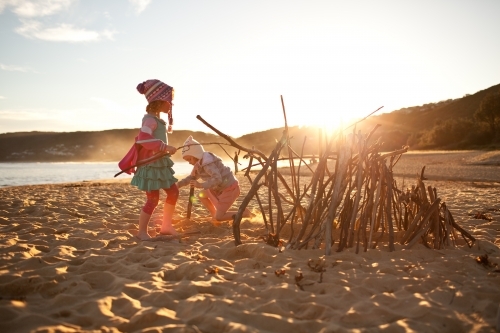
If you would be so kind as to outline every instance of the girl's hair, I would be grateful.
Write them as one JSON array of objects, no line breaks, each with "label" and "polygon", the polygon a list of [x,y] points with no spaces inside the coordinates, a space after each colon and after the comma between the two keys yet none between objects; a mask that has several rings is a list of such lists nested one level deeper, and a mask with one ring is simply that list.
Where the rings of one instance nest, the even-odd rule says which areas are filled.
[{"label": "girl's hair", "polygon": [[159,108],[160,108],[163,102],[164,101],[158,100],[157,100],[150,102],[146,107],[146,111],[148,112],[152,112],[157,113]]},{"label": "girl's hair", "polygon": [[[150,102],[146,107],[146,112],[150,112],[157,113],[159,109],[164,101],[158,100],[157,100]],[[171,132],[171,127],[173,124],[172,110],[168,114],[168,122],[170,126],[169,132]]]}]

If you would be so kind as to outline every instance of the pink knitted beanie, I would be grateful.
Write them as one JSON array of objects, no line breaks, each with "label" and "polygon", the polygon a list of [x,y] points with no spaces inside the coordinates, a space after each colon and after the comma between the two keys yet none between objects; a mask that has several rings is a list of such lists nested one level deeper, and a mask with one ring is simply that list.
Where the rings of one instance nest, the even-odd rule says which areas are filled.
[{"label": "pink knitted beanie", "polygon": [[[166,101],[172,103],[174,89],[170,86],[157,79],[151,79],[138,84],[137,89],[139,93],[144,94],[149,104],[150,103],[158,100],[162,101]],[[172,111],[168,113],[169,127],[168,131],[170,134],[172,130],[173,120]]]},{"label": "pink knitted beanie", "polygon": [[151,79],[153,80],[148,80],[141,83],[137,86],[138,93],[144,94],[149,104],[150,102],[158,100],[172,102],[173,94],[172,96],[173,88],[169,86],[161,81],[156,79]]}]

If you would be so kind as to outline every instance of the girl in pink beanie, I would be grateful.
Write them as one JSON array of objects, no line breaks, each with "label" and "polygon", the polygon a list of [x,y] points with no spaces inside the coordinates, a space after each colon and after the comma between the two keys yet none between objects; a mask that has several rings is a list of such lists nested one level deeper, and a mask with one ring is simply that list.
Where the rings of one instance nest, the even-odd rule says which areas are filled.
[{"label": "girl in pink beanie", "polygon": [[[172,112],[172,102],[174,94],[174,89],[166,84],[158,80],[148,80],[137,85],[138,92],[145,95],[148,102],[146,109],[147,113],[143,116],[141,129],[135,143],[136,150],[136,159],[140,161],[150,158],[156,154],[169,153],[149,163],[138,167],[132,179],[131,184],[146,192],[146,202],[140,211],[137,237],[142,240],[149,239],[148,226],[150,218],[159,201],[159,190],[161,189],[166,193],[166,197],[163,209],[163,220],[159,234],[173,235],[178,234],[172,225],[172,219],[179,192],[172,167],[174,164],[170,157],[177,149],[172,146],[168,145],[167,132],[171,132],[173,123]],[[166,122],[159,117],[162,112],[168,115],[169,122],[168,129]]]},{"label": "girl in pink beanie", "polygon": [[[228,211],[240,194],[240,187],[238,181],[229,167],[224,165],[221,158],[210,152],[205,151],[201,144],[189,136],[183,145],[182,156],[184,160],[194,166],[191,175],[179,181],[177,186],[180,188],[187,185],[202,189],[197,195],[199,200],[210,213],[213,220],[217,221],[222,221],[231,220],[236,211]],[[243,217],[249,217],[253,214],[246,208]],[[197,181],[201,178],[202,182]]]}]

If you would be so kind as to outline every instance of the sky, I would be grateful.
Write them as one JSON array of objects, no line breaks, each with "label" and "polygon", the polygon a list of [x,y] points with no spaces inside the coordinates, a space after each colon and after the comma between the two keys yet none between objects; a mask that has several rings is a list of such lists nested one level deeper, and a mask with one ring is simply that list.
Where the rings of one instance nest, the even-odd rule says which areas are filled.
[{"label": "sky", "polygon": [[136,89],[137,84],[149,79],[158,79],[175,88],[173,113],[174,129],[213,132],[195,117],[200,116],[223,133],[236,137],[246,134],[285,126],[282,98],[288,126],[320,126],[329,130],[368,115],[382,106],[376,114],[450,99],[461,98],[500,83],[500,0],[366,0],[177,0],[0,0],[0,133],[32,131],[75,132],[140,127],[147,101]]}]

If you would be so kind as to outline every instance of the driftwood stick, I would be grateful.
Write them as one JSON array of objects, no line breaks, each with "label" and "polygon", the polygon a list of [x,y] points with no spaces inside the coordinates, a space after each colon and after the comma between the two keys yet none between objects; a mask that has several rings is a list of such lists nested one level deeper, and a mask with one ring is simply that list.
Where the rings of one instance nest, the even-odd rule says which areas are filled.
[{"label": "driftwood stick", "polygon": [[413,220],[410,224],[408,228],[403,235],[400,241],[400,244],[405,244],[412,234],[416,229],[419,224],[420,224],[423,213],[424,215],[424,210],[422,209],[420,210],[419,210]]},{"label": "driftwood stick", "polygon": [[249,173],[250,173],[253,160],[253,156],[251,155],[250,155],[248,167],[246,168],[244,176],[248,178],[249,178],[250,182],[251,183],[252,183],[251,178],[250,180]]},{"label": "driftwood stick", "polygon": [[424,178],[423,177],[423,170],[425,169],[425,165],[422,170],[422,174],[421,175],[418,179],[417,181],[418,183],[418,187],[420,196],[422,199],[422,203],[423,205],[427,205],[430,203],[428,199],[427,194],[424,183],[423,182]]},{"label": "driftwood stick", "polygon": [[[432,233],[434,237],[433,244],[434,249],[440,249],[441,240],[440,237],[440,230],[439,213],[439,209],[434,211],[433,215],[431,217],[431,225],[430,230]],[[430,185],[427,188],[430,200],[432,203],[436,198],[435,193]]]},{"label": "driftwood stick", "polygon": [[[470,248],[472,247],[475,242],[475,238],[471,235],[465,230],[458,225],[455,221],[450,211],[450,219],[453,227],[459,231],[469,247]],[[468,240],[467,242],[467,237],[470,241],[470,244]]]},{"label": "driftwood stick", "polygon": [[[284,119],[285,123],[285,128],[287,139],[286,137],[287,143],[288,153],[288,157],[291,175],[292,181],[292,189],[295,190],[296,188],[296,177],[295,173],[294,160],[292,156],[292,150],[290,146],[290,139],[288,126],[287,121],[285,108],[283,98],[283,96],[281,96],[281,101],[283,112]],[[292,192],[292,197],[294,196]]]},{"label": "driftwood stick", "polygon": [[[303,218],[302,226],[296,239],[292,241],[292,247],[295,247],[295,244],[300,244],[300,242],[305,233],[308,226],[311,214],[313,207],[315,196],[317,184],[317,175],[315,170],[311,183],[311,191],[309,200],[304,219]],[[316,168],[317,172],[319,172],[318,168],[317,170]]]},{"label": "driftwood stick", "polygon": [[383,160],[389,157],[400,155],[406,152],[408,152],[407,151],[409,147],[407,146],[399,150],[383,154],[378,157],[379,160]]},{"label": "driftwood stick", "polygon": [[397,230],[400,231],[402,230],[402,205],[399,199],[401,192],[397,187],[396,183],[392,176],[392,171],[390,171],[391,172],[392,202],[392,207],[393,215],[394,217]]},{"label": "driftwood stick", "polygon": [[[261,214],[262,214],[263,220],[267,231],[268,230],[269,232],[269,227],[267,221],[266,215],[262,205],[258,191],[258,189],[261,187],[259,186],[256,191],[255,194],[255,196],[257,200]],[[253,181],[250,176],[250,172],[251,168],[249,167],[248,168],[244,175],[249,181],[251,185],[253,182]],[[250,155],[249,164],[250,167],[251,163],[252,165],[253,155]]]},{"label": "driftwood stick", "polygon": [[[272,197],[272,188],[273,190],[272,178],[270,174],[266,172],[267,197],[268,211],[270,224],[270,228],[272,233],[275,233],[274,222],[273,212]],[[270,158],[269,163],[270,161],[270,168],[272,168],[273,162]]]},{"label": "driftwood stick", "polygon": [[427,223],[430,219],[434,213],[436,209],[438,209],[441,200],[438,197],[429,207],[425,213],[425,214],[421,222],[420,221],[421,228],[416,230],[416,232],[409,238],[409,242],[408,243],[407,248],[409,248],[415,244],[416,240],[425,234],[430,227],[432,223]]},{"label": "driftwood stick", "polygon": [[281,139],[277,144],[275,148],[269,157],[270,158],[263,158],[267,161],[254,180],[251,188],[247,194],[242,202],[238,211],[235,215],[233,219],[233,234],[235,241],[235,245],[241,245],[240,229],[240,225],[242,217],[246,207],[250,201],[253,197],[259,186],[258,182],[266,173],[273,159],[278,156],[285,141],[285,135]]},{"label": "driftwood stick", "polygon": [[[382,172],[383,182],[382,192],[381,195],[381,199],[379,203],[378,213],[376,227],[375,231],[376,230],[381,229],[380,234],[375,243],[376,244],[383,239],[384,236],[386,231],[386,221],[385,219],[387,215],[386,214],[387,205],[385,204],[387,199],[387,192],[386,177],[385,172]],[[382,168],[385,168],[385,165],[382,165]]]},{"label": "driftwood stick", "polygon": [[301,201],[307,193],[307,190],[310,188],[311,184],[309,184],[308,187],[304,188],[304,189],[303,193],[293,202],[292,212],[291,210],[288,215],[284,220],[285,224],[286,223],[292,214],[293,211],[296,210],[298,211],[298,215],[297,218],[304,216],[304,209],[301,204]]},{"label": "driftwood stick", "polygon": [[[301,201],[306,194],[307,194],[307,190],[311,187],[312,184],[310,183],[307,188],[306,186],[303,191],[302,194],[295,203],[291,211],[287,217],[285,219],[286,222],[294,212],[297,211],[299,212],[298,215],[304,215],[303,209],[301,205]],[[292,239],[294,238],[290,237],[288,248],[291,248],[293,244]]]},{"label": "driftwood stick", "polygon": [[191,215],[192,206],[192,202],[194,199],[194,187],[190,187],[189,198],[188,197],[187,214],[187,219],[190,219]]},{"label": "driftwood stick", "polygon": [[256,149],[250,149],[240,145],[229,136],[223,133],[210,124],[206,121],[199,115],[197,115],[196,118],[219,135],[220,136],[226,140],[234,147],[238,149],[246,152],[250,154],[255,154],[261,157],[262,159],[267,160],[267,158],[264,153]]},{"label": "driftwood stick", "polygon": [[[132,166],[126,168],[119,172],[114,175],[115,178],[119,175],[137,167],[143,166],[151,163],[161,158],[170,154],[169,152],[160,152],[150,157],[136,162],[136,164]],[[178,150],[188,146],[195,145],[203,145],[218,144],[224,151],[224,148],[220,145],[230,145],[226,143],[213,142],[209,142],[207,143],[200,143],[184,145],[176,148]]]},{"label": "driftwood stick", "polygon": [[[296,193],[296,201],[295,206],[301,207],[298,213],[299,213],[298,217],[300,217],[302,221],[303,220],[305,216],[304,210],[300,203],[302,199],[300,188],[300,171],[302,164],[303,160],[302,160],[306,139],[305,137],[304,139],[301,151],[299,163],[297,171]],[[289,242],[293,239],[292,234],[293,236],[294,231],[292,228],[292,231]],[[307,189],[304,189],[304,194],[306,193]],[[293,224],[293,219],[291,221]],[[293,152],[293,148],[291,151]]]},{"label": "driftwood stick", "polygon": [[382,190],[382,183],[383,175],[381,171],[382,169],[382,165],[375,164],[376,162],[375,160],[374,162],[374,166],[371,167],[373,168],[378,167],[378,171],[379,177],[377,184],[376,192],[373,206],[372,211],[370,230],[370,233],[368,243],[368,248],[370,248],[372,243],[373,232],[374,232],[376,224],[377,215],[377,211],[379,204],[380,199]]},{"label": "driftwood stick", "polygon": [[393,195],[392,194],[392,188],[393,184],[392,173],[384,164],[386,182],[387,186],[387,192],[386,199],[387,197],[386,210],[386,216],[388,228],[389,238],[389,251],[391,252],[395,251],[394,242],[394,232],[392,216],[391,212]]},{"label": "driftwood stick", "polygon": [[[383,213],[385,209],[384,206],[385,199],[386,193],[386,188],[384,183],[382,183],[380,197],[378,204],[376,208],[376,217],[374,227],[374,231],[378,233],[379,229],[383,229],[384,217]],[[383,174],[380,176],[383,177]]]},{"label": "driftwood stick", "polygon": [[352,213],[353,200],[350,197],[350,191],[348,191],[344,200],[344,205],[342,211],[340,215],[340,227],[339,246],[337,252],[341,251],[347,246],[349,227],[350,217]]},{"label": "driftwood stick", "polygon": [[[307,137],[304,137],[304,140],[302,144],[300,155],[299,163],[297,169],[297,180],[295,186],[296,184],[296,193],[298,197],[300,194],[300,172],[303,161],[306,166],[307,166],[307,164],[303,159],[303,155]],[[291,148],[290,146],[290,150],[292,153],[296,153]],[[310,170],[312,171],[313,170],[309,167]]]},{"label": "driftwood stick", "polygon": [[[304,161],[304,157],[303,153],[306,140],[304,137],[301,153],[299,156],[288,144],[289,152],[299,158],[299,163],[296,175],[295,187],[295,191],[296,195],[293,195],[293,192],[289,189],[287,184],[281,173],[278,173],[278,176],[285,187],[287,191],[297,202],[294,206],[294,209],[299,209],[298,210],[298,217],[303,221],[305,220],[306,212],[300,204],[300,202],[304,196],[300,194],[300,170],[303,162],[306,167],[313,173],[315,173],[308,164]],[[311,182],[308,186],[304,185],[304,189],[303,193],[305,194],[312,184]],[[292,227],[292,232],[288,243],[292,243],[293,235],[295,230]],[[285,224],[291,214],[285,218]],[[293,216],[291,222],[293,224]],[[293,211],[295,215],[295,210]]]},{"label": "driftwood stick", "polygon": [[379,110],[383,108],[383,106],[381,106],[363,118],[359,120],[356,121],[350,125],[343,129],[344,130],[345,130],[353,126],[355,126],[359,123],[365,120],[371,116],[372,115],[379,111]]},{"label": "driftwood stick", "polygon": [[[321,175],[324,174],[324,170],[327,164],[328,152],[320,156],[318,164],[314,173],[311,181],[312,185],[308,207],[303,222],[301,230],[300,230],[295,242],[299,243],[306,231],[306,228],[310,225],[311,220],[314,216],[314,210],[317,203],[317,199],[316,196],[322,194],[321,189],[321,185],[318,191],[318,184],[321,184],[320,179]],[[329,152],[333,141],[330,141],[327,146],[325,151]]]},{"label": "driftwood stick", "polygon": [[[314,157],[315,158],[317,157],[314,155],[300,155],[295,152],[292,147],[292,152],[295,157],[293,157],[293,159],[297,159],[302,162],[303,162],[306,167],[313,173],[314,171],[307,162],[306,159]],[[263,166],[263,162],[258,159],[260,163],[255,163],[249,166],[252,166],[250,167],[259,166]],[[283,157],[276,159],[279,161],[283,161],[288,160],[291,158],[287,157]],[[327,159],[332,161],[336,160],[336,157],[334,157],[328,156]],[[249,168],[248,167],[244,167],[246,168],[241,169],[241,171],[245,171]],[[335,152],[331,152],[332,155]]]},{"label": "driftwood stick", "polygon": [[356,184],[356,192],[354,201],[353,212],[350,223],[349,237],[347,247],[353,247],[354,234],[355,222],[357,217],[357,213],[361,197],[363,174],[364,169],[363,168],[365,148],[365,143],[362,138],[361,133],[362,132],[358,132],[357,136],[357,140],[358,156],[359,156],[358,161],[355,180]]},{"label": "driftwood stick", "polygon": [[443,212],[446,228],[446,237],[448,241],[450,246],[456,246],[456,242],[458,239],[458,237],[454,228],[451,221],[451,212],[449,211],[445,202],[443,202],[441,206],[441,208]]},{"label": "driftwood stick", "polygon": [[281,201],[279,194],[278,187],[277,176],[278,172],[277,167],[277,161],[275,160],[272,164],[271,168],[273,173],[272,176],[272,191],[275,203],[276,203],[277,210],[276,229],[276,236],[279,240],[279,234],[282,227],[282,223],[284,219]]},{"label": "driftwood stick", "polygon": [[356,246],[355,253],[358,254],[359,252],[359,248],[361,233],[362,231],[364,235],[365,221],[366,221],[364,216],[365,212],[363,210],[360,216],[360,222],[359,226],[357,230],[356,241]]},{"label": "driftwood stick", "polygon": [[[373,216],[375,197],[376,186],[377,182],[376,169],[376,164],[372,158],[369,163],[370,179],[368,194],[366,210],[366,214],[365,219],[366,217],[365,231],[368,225],[368,221],[370,221],[370,238],[371,238],[373,227]],[[369,245],[369,239],[365,234],[365,244],[364,251],[367,252]]]},{"label": "driftwood stick", "polygon": [[325,167],[321,169],[319,175],[318,188],[316,198],[314,205],[312,217],[312,226],[310,234],[315,230],[322,221],[322,214],[327,203],[328,199],[325,195],[326,193],[325,188],[328,182],[325,184],[324,180],[326,168],[326,160],[325,162]]},{"label": "driftwood stick", "polygon": [[431,224],[429,220],[426,220],[427,224],[426,222],[422,227],[409,243],[406,245],[405,249],[409,249],[414,246],[419,239],[426,234],[431,225]]}]

